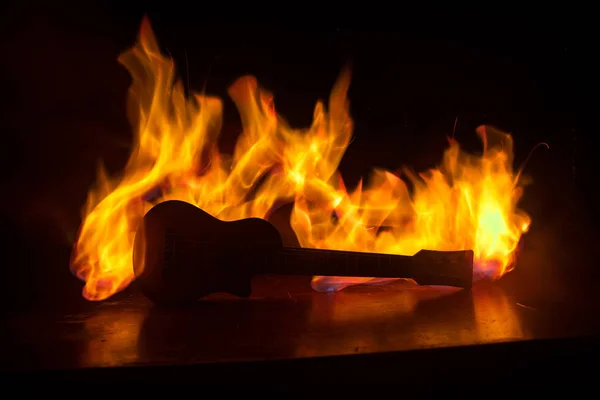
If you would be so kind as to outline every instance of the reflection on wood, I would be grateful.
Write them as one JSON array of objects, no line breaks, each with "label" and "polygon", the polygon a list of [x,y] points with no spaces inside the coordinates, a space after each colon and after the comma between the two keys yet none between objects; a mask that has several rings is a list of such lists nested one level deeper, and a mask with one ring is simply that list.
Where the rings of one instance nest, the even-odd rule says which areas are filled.
[{"label": "reflection on wood", "polygon": [[147,315],[147,309],[136,307],[109,307],[94,315],[92,315],[84,321],[84,327],[86,339],[86,345],[81,353],[81,366],[98,367],[116,366],[135,363],[139,360],[138,339],[141,327]]},{"label": "reflection on wood", "polygon": [[522,327],[521,320],[518,314],[519,305],[515,300],[506,295],[500,287],[493,285],[478,286],[474,291],[474,310],[479,341],[484,342],[504,341],[516,339],[528,339],[533,336]]},{"label": "reflection on wood", "polygon": [[310,277],[266,276],[255,279],[253,295],[249,300],[220,295],[186,308],[157,308],[133,290],[120,300],[102,303],[87,303],[90,311],[64,315],[24,315],[5,322],[3,332],[11,337],[0,356],[15,367],[35,365],[48,368],[71,368],[97,366],[140,365],[163,365],[275,359],[383,352],[477,344],[521,339],[564,336],[579,329],[593,330],[588,317],[583,320],[567,315],[573,308],[562,309],[555,303],[537,302],[535,311],[518,306],[516,298],[507,289],[516,290],[508,280],[488,285],[477,285],[470,291],[447,288],[416,287],[399,284],[357,287],[334,293],[317,293],[310,289]]}]

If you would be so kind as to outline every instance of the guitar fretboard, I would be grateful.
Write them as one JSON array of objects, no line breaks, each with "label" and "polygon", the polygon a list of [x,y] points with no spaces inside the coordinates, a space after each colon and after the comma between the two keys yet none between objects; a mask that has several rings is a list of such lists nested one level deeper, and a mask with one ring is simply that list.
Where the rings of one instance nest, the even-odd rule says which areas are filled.
[{"label": "guitar fretboard", "polygon": [[382,254],[302,248],[284,248],[278,252],[266,257],[267,261],[264,273],[307,275],[341,276],[405,278],[407,274],[411,274],[415,266],[413,257]]}]

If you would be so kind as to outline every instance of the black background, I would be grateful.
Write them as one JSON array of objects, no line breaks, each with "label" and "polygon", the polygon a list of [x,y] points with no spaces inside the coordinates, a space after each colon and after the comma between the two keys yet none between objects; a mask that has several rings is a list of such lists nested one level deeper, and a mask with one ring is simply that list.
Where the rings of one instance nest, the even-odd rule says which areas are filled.
[{"label": "black background", "polygon": [[[597,66],[594,53],[593,28],[585,10],[501,8],[495,5],[484,11],[457,7],[447,10],[413,10],[397,5],[384,7],[280,4],[261,10],[254,5],[165,3],[153,5],[90,2],[85,5],[54,3],[51,7],[25,3],[6,6],[2,34],[4,119],[2,127],[2,225],[5,249],[2,275],[5,312],[83,302],[80,295],[82,284],[69,274],[69,254],[81,216],[80,212],[100,159],[113,174],[122,169],[130,151],[131,133],[124,109],[130,75],[116,60],[118,55],[134,43],[143,14],[149,17],[162,48],[173,56],[186,86],[226,98],[226,88],[239,76],[250,73],[275,94],[276,107],[294,126],[308,125],[316,99],[326,98],[341,68],[351,61],[354,75],[349,95],[356,136],[339,166],[350,187],[375,166],[394,170],[406,164],[423,171],[439,162],[457,116],[456,138],[473,152],[481,150],[474,128],[489,123],[514,134],[517,166],[538,142],[548,142],[550,150],[540,149],[531,157],[525,172],[534,179],[520,205],[533,217],[532,231],[550,232],[553,238],[538,250],[571,255],[573,261],[543,273],[588,283],[591,272],[595,272],[594,188],[595,176],[593,133],[582,121],[593,114],[592,102]],[[240,126],[233,103],[226,99],[221,149],[230,152]]]}]

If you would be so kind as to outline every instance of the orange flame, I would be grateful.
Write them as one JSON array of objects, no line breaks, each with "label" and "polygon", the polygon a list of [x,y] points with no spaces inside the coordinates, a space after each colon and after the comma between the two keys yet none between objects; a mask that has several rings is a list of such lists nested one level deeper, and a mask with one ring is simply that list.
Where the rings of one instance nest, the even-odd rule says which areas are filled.
[{"label": "orange flame", "polygon": [[[134,77],[129,93],[129,115],[136,128],[134,148],[121,177],[109,179],[100,168],[97,186],[90,191],[72,261],[72,270],[86,282],[82,295],[89,300],[103,300],[125,287],[133,280],[132,251],[135,232],[145,213],[161,200],[178,199],[194,204],[223,221],[252,217],[266,218],[276,203],[294,201],[291,225],[303,247],[412,255],[422,249],[454,250],[474,249],[478,274],[494,280],[513,268],[518,242],[530,223],[529,217],[515,207],[522,193],[522,184],[512,169],[512,137],[491,128],[481,127],[477,130],[484,143],[483,156],[472,156],[461,151],[455,140],[451,141],[439,168],[418,175],[404,171],[414,188],[411,194],[402,179],[388,171],[375,170],[368,186],[361,184],[351,192],[347,191],[337,167],[350,141],[353,124],[348,112],[347,92],[350,81],[349,71],[343,71],[330,95],[328,107],[319,101],[315,107],[312,125],[307,129],[293,129],[275,112],[272,94],[259,87],[253,76],[241,77],[230,87],[229,93],[240,112],[244,128],[231,158],[219,153],[216,144],[222,120],[221,99],[200,94],[186,97],[181,81],[175,80],[174,61],[162,55],[148,21],[144,19],[137,44],[118,58]],[[381,282],[381,279],[314,277],[314,289],[339,289],[351,284]],[[159,200],[148,198],[147,194],[159,187],[163,193]]]}]

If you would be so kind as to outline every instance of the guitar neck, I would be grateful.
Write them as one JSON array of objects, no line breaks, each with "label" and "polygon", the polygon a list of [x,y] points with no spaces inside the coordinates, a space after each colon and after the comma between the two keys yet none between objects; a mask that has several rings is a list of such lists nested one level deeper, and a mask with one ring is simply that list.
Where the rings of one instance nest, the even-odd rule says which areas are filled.
[{"label": "guitar neck", "polygon": [[[470,288],[472,284],[473,270],[473,251],[431,251],[423,250],[412,256],[301,248],[282,248],[272,251],[263,252],[249,251],[242,246],[231,248],[225,246],[216,252],[220,261],[232,265],[247,265],[253,275],[268,274],[295,275],[313,276],[317,275],[324,276],[390,278],[401,278],[412,279],[422,285],[440,285]],[[205,260],[207,254],[213,254],[220,247],[211,242],[184,238],[167,232],[165,251],[166,259],[170,260],[175,256],[171,255],[177,252],[177,259],[190,260]]]},{"label": "guitar neck", "polygon": [[445,285],[463,287],[471,287],[472,281],[472,251],[444,252],[428,251],[425,255],[407,256],[371,253],[301,248],[284,248],[277,253],[267,256],[265,263],[258,267],[257,274],[310,275],[356,277],[399,278],[415,279],[419,284],[428,285]]},{"label": "guitar neck", "polygon": [[302,248],[285,248],[280,251],[268,257],[265,267],[260,273],[295,275],[349,276],[402,278],[406,276],[408,270],[414,269],[414,260],[407,256],[394,256],[382,254]]}]

